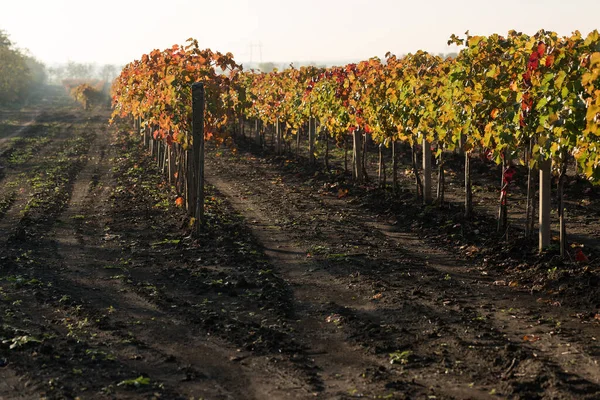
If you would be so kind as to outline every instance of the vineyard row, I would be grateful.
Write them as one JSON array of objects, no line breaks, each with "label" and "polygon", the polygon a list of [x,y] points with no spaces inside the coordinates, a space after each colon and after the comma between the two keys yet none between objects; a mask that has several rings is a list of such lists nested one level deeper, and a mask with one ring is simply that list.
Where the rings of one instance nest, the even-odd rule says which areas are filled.
[{"label": "vineyard row", "polygon": [[[401,57],[387,53],[385,60],[374,58],[340,67],[323,68],[303,67],[265,73],[244,70],[231,55],[200,49],[197,41],[190,39],[185,46],[176,46],[162,51],[156,50],[127,65],[113,85],[113,118],[133,116],[141,129],[155,141],[154,148],[161,148],[164,165],[174,164],[170,176],[187,199],[191,198],[189,187],[195,187],[186,171],[197,171],[202,165],[183,166],[201,140],[192,136],[192,106],[190,84],[202,81],[205,91],[202,138],[230,143],[233,134],[241,129],[246,119],[255,121],[255,136],[260,141],[260,127],[274,126],[278,153],[307,125],[310,160],[314,161],[314,144],[317,133],[324,134],[341,146],[348,140],[352,143],[352,174],[357,183],[363,181],[365,174],[361,153],[367,136],[382,147],[391,147],[393,155],[398,141],[423,148],[423,172],[413,156],[413,168],[418,194],[424,203],[432,202],[431,158],[435,157],[443,179],[444,154],[450,151],[463,151],[465,158],[465,218],[472,214],[471,159],[476,152],[503,166],[497,228],[502,232],[507,226],[507,194],[513,175],[513,165],[520,163],[529,168],[526,224],[529,235],[533,232],[535,177],[539,172],[539,250],[550,245],[550,183],[552,173],[558,177],[558,213],[560,221],[561,254],[566,250],[566,232],[562,194],[568,164],[574,162],[580,175],[596,184],[600,178],[600,35],[596,30],[585,37],[578,32],[566,37],[542,30],[532,36],[513,31],[505,35],[453,37],[448,41],[462,47],[458,57],[445,59],[421,51]],[[393,186],[397,185],[397,162],[393,156]],[[198,217],[195,207],[188,205],[192,215]]]}]

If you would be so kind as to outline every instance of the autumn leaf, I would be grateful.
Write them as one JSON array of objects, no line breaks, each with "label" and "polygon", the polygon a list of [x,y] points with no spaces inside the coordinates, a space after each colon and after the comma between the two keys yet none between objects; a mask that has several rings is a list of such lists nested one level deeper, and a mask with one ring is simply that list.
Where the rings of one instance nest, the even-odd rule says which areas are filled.
[{"label": "autumn leaf", "polygon": [[340,199],[343,198],[347,196],[349,191],[347,190],[349,189],[339,189],[338,192],[337,196],[339,200]]},{"label": "autumn leaf", "polygon": [[537,52],[539,56],[540,57],[541,57],[545,54],[546,48],[546,47],[545,43],[541,42],[538,45]]},{"label": "autumn leaf", "polygon": [[179,196],[181,197],[177,197],[175,201],[176,206],[181,207],[183,207],[185,202],[183,197]]},{"label": "autumn leaf", "polygon": [[537,341],[541,340],[541,337],[537,335],[532,334],[528,334],[523,336],[523,340],[529,342],[537,342]]},{"label": "autumn leaf", "polygon": [[577,262],[583,263],[585,262],[589,262],[589,260],[587,256],[585,255],[581,249],[582,248],[578,248],[576,251],[575,258]]}]

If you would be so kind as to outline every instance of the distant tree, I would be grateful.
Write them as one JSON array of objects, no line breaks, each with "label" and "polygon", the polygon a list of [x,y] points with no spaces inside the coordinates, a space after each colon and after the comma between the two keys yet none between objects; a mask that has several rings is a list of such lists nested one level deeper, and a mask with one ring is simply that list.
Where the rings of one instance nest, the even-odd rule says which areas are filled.
[{"label": "distant tree", "polygon": [[16,48],[10,40],[8,34],[4,31],[0,29],[0,103],[10,103],[25,100],[36,85],[44,83],[46,79],[46,74],[44,65],[24,51]]},{"label": "distant tree", "polygon": [[7,33],[3,30],[0,30],[0,47],[11,47],[12,45],[12,43],[9,38]]},{"label": "distant tree", "polygon": [[62,82],[62,80],[66,78],[66,69],[65,65],[59,65],[52,67],[48,68],[49,81],[52,83],[58,83]]},{"label": "distant tree", "polygon": [[106,64],[101,67],[99,71],[99,78],[107,82],[111,82],[119,73],[119,68],[115,65],[110,64]]},{"label": "distant tree", "polygon": [[271,72],[276,69],[276,64],[272,62],[264,62],[258,64],[258,69],[259,67],[260,71],[268,73],[269,72]]},{"label": "distant tree", "polygon": [[26,63],[31,75],[31,80],[37,84],[43,84],[47,83],[48,79],[48,72],[46,66],[41,62],[29,54],[26,58]]},{"label": "distant tree", "polygon": [[68,61],[65,72],[66,74],[66,78],[73,79],[89,79],[93,77],[94,66],[91,64],[72,62],[74,61]]}]

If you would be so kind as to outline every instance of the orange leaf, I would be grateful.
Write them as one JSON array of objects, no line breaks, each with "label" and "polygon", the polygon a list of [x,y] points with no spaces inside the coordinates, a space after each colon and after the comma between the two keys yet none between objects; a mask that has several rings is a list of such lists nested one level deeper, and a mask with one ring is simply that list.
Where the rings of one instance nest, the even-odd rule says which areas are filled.
[{"label": "orange leaf", "polygon": [[541,338],[540,336],[531,334],[533,335],[525,335],[523,338],[524,341],[533,342],[539,341]]},{"label": "orange leaf", "polygon": [[179,196],[181,197],[177,197],[176,201],[175,199],[175,204],[179,207],[183,207],[184,205],[184,201],[183,197]]}]

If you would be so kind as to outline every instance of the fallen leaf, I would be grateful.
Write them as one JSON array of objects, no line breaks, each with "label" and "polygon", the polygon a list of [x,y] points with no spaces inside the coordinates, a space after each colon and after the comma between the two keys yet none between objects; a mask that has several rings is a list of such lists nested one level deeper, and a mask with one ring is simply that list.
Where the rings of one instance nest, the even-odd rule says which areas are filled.
[{"label": "fallen leaf", "polygon": [[533,335],[533,334],[531,335],[524,335],[523,340],[525,341],[532,342],[536,342],[542,339],[541,338],[541,337],[537,335]]},{"label": "fallen leaf", "polygon": [[347,196],[348,194],[348,189],[340,189],[339,188],[337,196],[339,200],[340,199]]},{"label": "fallen leaf", "polygon": [[576,250],[575,258],[577,262],[589,262],[589,260],[587,256],[585,255],[581,249],[582,248],[580,248]]}]

